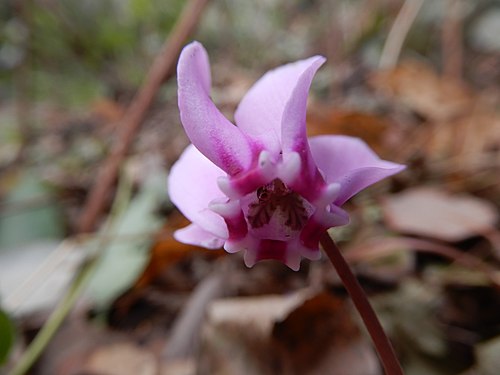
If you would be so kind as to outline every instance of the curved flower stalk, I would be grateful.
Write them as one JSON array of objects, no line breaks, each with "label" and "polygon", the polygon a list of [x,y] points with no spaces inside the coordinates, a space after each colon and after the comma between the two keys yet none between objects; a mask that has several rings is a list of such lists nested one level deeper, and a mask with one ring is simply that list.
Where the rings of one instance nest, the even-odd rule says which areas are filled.
[{"label": "curved flower stalk", "polygon": [[308,93],[314,74],[325,61],[325,57],[317,56],[282,66],[267,73],[249,90],[239,105],[234,116],[236,126],[223,116],[210,99],[211,77],[207,53],[200,43],[194,42],[183,48],[178,65],[178,96],[181,121],[191,142],[171,171],[169,182],[169,193],[172,201],[193,224],[175,232],[176,240],[209,248],[223,247],[228,252],[244,251],[245,265],[250,266],[263,259],[277,259],[298,271],[302,257],[314,260],[320,258],[319,239],[328,228],[348,224],[348,214],[340,207],[351,197],[371,184],[402,170],[404,166],[379,159],[362,140],[345,136],[316,136],[308,139],[306,135],[306,109]]}]

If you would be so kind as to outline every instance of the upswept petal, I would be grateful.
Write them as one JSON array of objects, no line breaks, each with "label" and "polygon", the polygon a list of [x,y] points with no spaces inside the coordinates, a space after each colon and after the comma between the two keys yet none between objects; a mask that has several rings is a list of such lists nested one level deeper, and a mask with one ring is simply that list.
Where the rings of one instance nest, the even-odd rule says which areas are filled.
[{"label": "upswept petal", "polygon": [[209,62],[207,52],[199,42],[193,42],[185,47],[181,53],[179,60],[177,73],[178,85],[178,102],[182,124],[191,142],[208,158],[214,163],[229,174],[233,175],[249,167],[253,160],[255,153],[248,137],[228,120],[224,116],[216,107],[210,98],[211,79]]},{"label": "upswept petal", "polygon": [[309,143],[312,155],[316,164],[324,176],[327,183],[338,182],[341,186],[340,192],[334,203],[339,206],[346,202],[351,197],[363,189],[387,177],[397,173],[404,169],[406,166],[380,159],[369,147],[365,142],[360,139],[347,136],[336,136],[328,135],[309,138]]},{"label": "upswept petal", "polygon": [[325,60],[322,56],[315,56],[310,58],[285,65],[268,72],[252,86],[240,103],[235,113],[235,122],[244,132],[264,145],[265,149],[275,156],[280,154],[282,141],[282,121],[285,108],[292,95],[301,96],[303,108],[297,108],[305,117],[307,93],[314,73]]},{"label": "upswept petal", "polygon": [[170,199],[189,220],[207,232],[219,238],[228,238],[228,230],[223,218],[209,209],[209,203],[215,199],[223,198],[224,194],[220,191],[217,185],[217,178],[226,174],[216,166],[196,149],[193,145],[189,145],[178,160],[171,169],[169,177],[168,190]]},{"label": "upswept petal", "polygon": [[283,153],[298,152],[301,156],[305,156],[308,151],[308,143],[306,131],[306,114],[308,94],[310,86],[316,72],[319,68],[326,60],[323,56],[316,56],[305,61],[310,62],[306,69],[299,76],[288,100],[285,105],[281,122],[281,141]]},{"label": "upswept petal", "polygon": [[190,224],[184,228],[177,230],[174,234],[174,238],[183,243],[199,246],[211,249],[216,249],[220,248],[224,245],[225,239],[222,239],[204,230],[196,224]]}]

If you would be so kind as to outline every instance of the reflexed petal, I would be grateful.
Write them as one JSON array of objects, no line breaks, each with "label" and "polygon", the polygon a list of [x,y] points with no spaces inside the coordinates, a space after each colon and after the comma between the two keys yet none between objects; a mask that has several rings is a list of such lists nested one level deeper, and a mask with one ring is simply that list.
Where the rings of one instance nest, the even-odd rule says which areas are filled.
[{"label": "reflexed petal", "polygon": [[204,230],[195,224],[191,224],[186,227],[176,231],[174,234],[175,239],[183,243],[199,246],[211,249],[217,249],[222,247],[225,240],[218,237]]},{"label": "reflexed petal", "polygon": [[206,231],[220,238],[227,238],[228,234],[227,227],[222,217],[208,209],[210,202],[215,199],[225,197],[219,189],[217,185],[217,178],[226,174],[204,156],[192,145],[186,148],[179,160],[175,163],[170,172],[168,184],[169,195],[171,200],[188,219]]},{"label": "reflexed petal", "polygon": [[351,197],[363,189],[387,177],[397,173],[406,167],[403,165],[382,160],[371,150],[367,144],[360,139],[346,136],[319,136],[310,138],[309,143],[314,160],[328,183],[336,182],[341,184],[341,189],[339,195],[335,201],[335,205],[341,205]]},{"label": "reflexed petal", "polygon": [[291,94],[284,108],[281,126],[281,138],[282,148],[284,153],[294,152],[298,152],[301,156],[305,156],[308,151],[308,142],[306,132],[306,114],[308,93],[313,78],[316,72],[326,59],[320,56],[317,56],[304,61],[309,61],[307,68],[301,73]]},{"label": "reflexed petal", "polygon": [[200,43],[194,42],[184,48],[179,59],[178,68],[178,101],[182,123],[187,134],[193,144],[210,160],[229,174],[233,175],[250,166],[253,159],[254,153],[247,137],[236,127],[222,115],[210,98],[211,79],[209,61],[206,51]]},{"label": "reflexed petal", "polygon": [[[285,65],[270,71],[257,81],[244,97],[238,107],[235,114],[235,121],[239,128],[252,137],[262,143],[271,154],[278,155],[281,150],[282,126],[282,121],[285,108],[292,95],[305,95],[306,99],[310,83],[315,72],[324,61],[322,57],[317,56]],[[306,103],[303,99],[303,107],[299,109],[305,117]]]}]

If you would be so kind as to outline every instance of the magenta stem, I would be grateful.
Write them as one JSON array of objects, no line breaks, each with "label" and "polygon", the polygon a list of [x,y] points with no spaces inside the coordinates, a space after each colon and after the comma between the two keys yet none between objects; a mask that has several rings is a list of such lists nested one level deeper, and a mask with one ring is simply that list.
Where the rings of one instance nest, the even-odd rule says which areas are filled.
[{"label": "magenta stem", "polygon": [[364,291],[337,246],[326,231],[320,240],[323,248],[337,272],[361,317],[368,331],[381,360],[383,366],[387,375],[404,375],[403,371],[394,350],[377,317]]}]

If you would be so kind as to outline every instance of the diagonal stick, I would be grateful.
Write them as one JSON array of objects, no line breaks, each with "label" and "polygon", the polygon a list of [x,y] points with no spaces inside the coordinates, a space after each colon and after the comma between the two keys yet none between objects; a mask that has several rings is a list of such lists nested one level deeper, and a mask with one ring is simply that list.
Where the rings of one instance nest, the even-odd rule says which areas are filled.
[{"label": "diagonal stick", "polygon": [[119,132],[108,157],[99,171],[96,181],[87,197],[86,202],[80,217],[77,229],[78,233],[85,233],[93,230],[98,219],[103,210],[104,206],[113,184],[117,177],[119,168],[151,104],[163,82],[171,76],[179,54],[185,42],[197,24],[208,0],[190,0],[184,8],[169,37],[164,44],[161,51],[155,59],[143,84],[123,116],[122,123],[119,128]]}]

